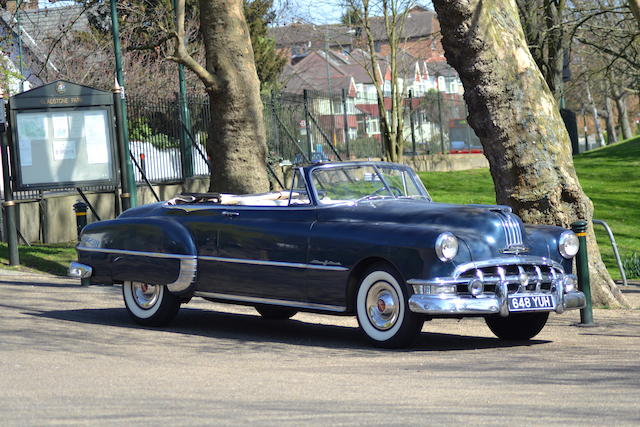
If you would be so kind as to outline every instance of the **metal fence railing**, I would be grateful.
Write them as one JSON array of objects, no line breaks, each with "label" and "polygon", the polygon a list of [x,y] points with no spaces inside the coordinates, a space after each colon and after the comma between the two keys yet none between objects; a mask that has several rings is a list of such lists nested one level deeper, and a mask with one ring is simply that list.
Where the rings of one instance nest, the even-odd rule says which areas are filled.
[{"label": "metal fence railing", "polygon": [[[326,93],[305,90],[302,94],[273,93],[263,96],[264,116],[267,133],[267,142],[271,157],[292,162],[365,158],[381,158],[384,152],[380,121],[381,114],[389,114],[391,100],[385,99],[385,111],[379,111],[376,97],[349,97],[346,92]],[[151,101],[145,98],[129,97],[127,101],[131,151],[141,168],[135,170],[137,182],[143,182],[142,171],[151,183],[181,181],[185,175],[209,175],[206,145],[210,120],[209,102],[207,97],[189,97],[187,101],[189,114],[184,127],[177,98]],[[419,97],[408,96],[404,102],[404,154],[408,156],[438,153],[481,152],[479,140],[466,122],[467,110],[461,95],[431,91]]]},{"label": "metal fence railing", "polygon": [[[265,117],[267,124],[267,138],[270,151],[282,158],[294,161],[304,157],[314,160],[325,159],[383,157],[381,114],[389,114],[391,102],[385,98],[385,111],[380,112],[376,97],[348,97],[345,92],[333,94],[305,91],[303,94],[272,94],[264,97]],[[404,124],[403,128],[404,154],[408,156],[439,153],[481,152],[480,141],[466,122],[467,108],[461,96],[432,91],[420,97],[407,97],[404,102]]]},{"label": "metal fence railing", "polygon": [[[376,97],[351,97],[344,91],[329,93],[305,91],[301,94],[273,93],[263,96],[264,114],[270,158],[293,162],[366,158],[379,158],[383,156],[383,145],[380,124],[381,114],[388,114],[389,100],[385,100],[386,111],[379,112]],[[135,161],[134,174],[139,185],[145,183],[143,173],[150,183],[181,182],[187,176],[209,176],[210,160],[207,155],[206,146],[210,122],[210,105],[207,96],[195,96],[187,98],[188,114],[183,119],[176,94],[175,98],[150,100],[146,97],[132,96],[127,97],[127,108],[131,154]],[[404,155],[409,156],[438,153],[472,152],[481,150],[479,140],[466,122],[467,111],[462,96],[431,91],[420,97],[406,97],[404,104]],[[43,190],[15,192],[17,200],[42,199]],[[89,191],[115,191],[111,185],[83,189]],[[76,191],[74,188],[49,190],[44,192]]]}]

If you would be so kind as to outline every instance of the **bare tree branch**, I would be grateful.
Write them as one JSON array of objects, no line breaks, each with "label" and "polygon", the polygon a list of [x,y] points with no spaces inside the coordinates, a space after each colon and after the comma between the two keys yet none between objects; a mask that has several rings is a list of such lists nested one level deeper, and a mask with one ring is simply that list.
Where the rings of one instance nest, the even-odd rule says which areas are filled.
[{"label": "bare tree branch", "polygon": [[188,68],[202,81],[205,86],[207,91],[212,92],[218,89],[218,83],[216,77],[192,57],[186,49],[185,12],[185,0],[176,0],[176,31],[174,35],[174,53],[165,58],[184,65]]}]

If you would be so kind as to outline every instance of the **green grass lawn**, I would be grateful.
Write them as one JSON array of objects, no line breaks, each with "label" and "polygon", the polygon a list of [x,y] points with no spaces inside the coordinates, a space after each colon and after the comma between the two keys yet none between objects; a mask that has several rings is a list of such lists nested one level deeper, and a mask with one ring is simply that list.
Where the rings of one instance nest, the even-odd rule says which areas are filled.
[{"label": "green grass lawn", "polygon": [[8,267],[9,259],[7,244],[0,242],[0,268],[22,271],[29,271],[33,270],[58,275],[66,275],[69,263],[77,259],[73,243],[63,244],[45,245],[19,246],[19,250],[20,266],[12,267]]},{"label": "green grass lawn", "polygon": [[[640,254],[640,136],[627,141],[595,150],[575,157],[574,162],[581,185],[594,204],[594,218],[606,221],[613,231],[621,257],[630,257],[634,251]],[[424,172],[419,175],[435,201],[450,203],[495,203],[495,193],[492,180],[488,169],[448,172]],[[605,262],[614,279],[620,278],[609,240],[602,226],[596,226],[597,239]]]}]

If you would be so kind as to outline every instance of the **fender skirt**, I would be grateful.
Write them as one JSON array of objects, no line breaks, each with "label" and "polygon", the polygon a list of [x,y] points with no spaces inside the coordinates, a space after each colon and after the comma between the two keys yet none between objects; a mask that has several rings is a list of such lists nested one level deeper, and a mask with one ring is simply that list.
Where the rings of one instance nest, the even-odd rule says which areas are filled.
[{"label": "fender skirt", "polygon": [[175,221],[159,218],[123,218],[90,224],[83,229],[80,242],[77,247],[79,262],[91,266],[93,270],[91,283],[110,283],[126,281],[137,281],[166,286],[171,293],[182,296],[190,295],[193,291],[197,272],[197,251],[191,235],[185,227]]}]

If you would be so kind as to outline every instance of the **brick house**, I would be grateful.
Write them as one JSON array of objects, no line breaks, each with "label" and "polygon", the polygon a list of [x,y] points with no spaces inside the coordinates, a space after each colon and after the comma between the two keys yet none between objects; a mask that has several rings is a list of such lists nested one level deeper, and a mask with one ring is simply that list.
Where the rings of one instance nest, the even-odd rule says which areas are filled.
[{"label": "brick house", "polygon": [[[270,28],[270,35],[276,40],[276,46],[291,59],[283,74],[282,79],[284,92],[301,94],[304,89],[315,92],[313,109],[320,116],[319,121],[324,124],[328,123],[339,141],[345,139],[343,125],[347,122],[350,137],[366,136],[380,139],[380,121],[374,82],[364,65],[369,68],[370,59],[363,34],[359,28],[340,24],[328,25],[297,24],[284,27]],[[413,100],[404,102],[412,117],[405,120],[405,139],[425,143],[441,132],[441,126],[449,128],[463,122],[466,115],[462,98],[462,85],[455,71],[446,62],[439,35],[439,23],[435,12],[416,7],[410,10],[406,18],[403,35],[398,54],[400,71],[400,88],[407,93],[411,93]],[[391,73],[386,58],[390,51],[382,18],[372,18],[371,25],[375,48],[378,57],[376,71],[384,83],[385,109],[391,109],[390,88]],[[435,106],[426,105],[428,92],[436,90],[439,97],[449,108],[446,115],[434,113]],[[346,97],[347,115],[343,111],[343,103],[340,98],[344,90]]]}]

